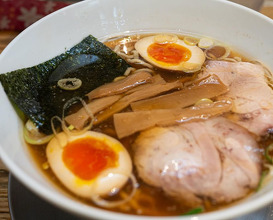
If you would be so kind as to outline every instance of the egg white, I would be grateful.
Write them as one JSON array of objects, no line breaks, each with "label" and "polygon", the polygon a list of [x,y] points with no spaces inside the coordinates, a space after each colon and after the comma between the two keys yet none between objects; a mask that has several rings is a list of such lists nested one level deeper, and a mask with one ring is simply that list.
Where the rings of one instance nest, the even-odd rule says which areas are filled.
[{"label": "egg white", "polygon": [[190,50],[191,52],[191,56],[189,60],[180,62],[178,65],[172,65],[168,64],[168,65],[161,64],[161,62],[157,62],[149,56],[147,50],[150,45],[154,43],[156,43],[155,38],[155,36],[150,36],[141,39],[136,42],[135,47],[135,48],[142,57],[143,58],[148,62],[155,66],[160,68],[174,71],[193,72],[200,70],[205,60],[205,56],[204,52],[199,48],[200,47],[187,45],[183,40],[177,39],[176,42],[171,42],[177,44],[186,48]]},{"label": "egg white", "polygon": [[[69,136],[63,132],[58,134],[51,140],[47,146],[46,151],[47,158],[50,166],[53,171],[59,180],[72,192],[77,195],[81,197],[90,199],[92,195],[101,196],[111,194],[112,190],[120,189],[127,181],[132,172],[132,162],[130,157],[127,151],[121,143],[115,139],[104,134],[96,132],[88,131],[83,134],[75,136]],[[77,139],[88,137],[89,136],[98,140],[104,141],[114,152],[118,154],[118,165],[115,167],[107,168],[104,170],[96,177],[91,180],[84,180],[78,177],[72,172],[67,168],[62,159],[63,150],[69,142],[71,142]]]}]

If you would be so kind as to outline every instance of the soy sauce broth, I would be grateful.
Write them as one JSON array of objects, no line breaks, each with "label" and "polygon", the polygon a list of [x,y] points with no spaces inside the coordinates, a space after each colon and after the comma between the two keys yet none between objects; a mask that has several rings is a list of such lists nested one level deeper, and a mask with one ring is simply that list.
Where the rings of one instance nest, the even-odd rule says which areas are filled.
[{"label": "soy sauce broth", "polygon": [[[177,216],[189,211],[191,208],[171,197],[166,195],[161,189],[150,186],[142,181],[138,176],[134,167],[133,171],[139,184],[139,187],[136,194],[130,202],[115,208],[106,208],[105,209],[128,214],[154,216]],[[55,176],[50,167],[47,167],[47,160],[45,152],[46,144],[41,146],[29,145],[29,148],[32,155],[39,168],[47,178],[61,190],[85,204],[97,207],[91,200],[83,199],[74,195],[64,187],[60,181]],[[133,46],[137,39],[148,36],[149,35],[137,35],[133,36],[128,36],[105,42],[107,46],[113,49],[119,44],[124,51],[129,51]],[[155,74],[159,74],[168,82],[174,81],[178,79],[185,82],[194,80],[198,72],[194,74],[186,74],[182,75],[178,73],[171,73],[167,71],[157,69]],[[112,118],[92,128],[92,130],[104,133],[117,139]],[[204,202],[204,210],[207,212],[224,208],[228,206],[233,205],[242,200],[233,202],[230,204],[221,204],[216,205],[212,202],[205,199]],[[137,135],[136,134],[129,137],[121,139],[120,141],[128,151],[132,159],[133,157],[132,145]],[[128,195],[131,189],[130,183],[128,183],[114,199],[118,199],[124,195]],[[231,51],[230,58],[235,57],[240,57],[244,62],[249,60],[235,51]],[[259,145],[263,147],[273,142],[271,138],[266,138]],[[132,66],[136,68],[140,68],[137,64]],[[179,35],[179,38],[183,39],[184,35]],[[125,111],[131,110],[127,108]],[[104,209],[101,207],[98,208]]]}]

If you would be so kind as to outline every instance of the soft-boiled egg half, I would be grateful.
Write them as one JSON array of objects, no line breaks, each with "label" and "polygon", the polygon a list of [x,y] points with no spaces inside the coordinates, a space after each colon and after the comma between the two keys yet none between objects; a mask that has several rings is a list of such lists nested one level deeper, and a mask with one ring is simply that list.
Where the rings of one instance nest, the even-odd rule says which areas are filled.
[{"label": "soft-boiled egg half", "polygon": [[50,167],[61,182],[71,191],[75,194],[81,197],[90,199],[94,196],[104,196],[113,194],[123,187],[128,180],[132,172],[132,161],[127,151],[121,143],[115,139],[102,133],[88,131],[82,134],[70,136],[63,132],[56,135],[49,143],[46,149],[46,153]]},{"label": "soft-boiled egg half", "polygon": [[164,69],[175,71],[180,71],[189,73],[194,72],[200,70],[205,60],[205,56],[203,51],[197,46],[193,45],[194,46],[188,45],[182,40],[175,35],[169,34],[161,34],[159,35],[151,36],[143,38],[136,42],[135,48],[142,57],[148,62],[157,67]]}]

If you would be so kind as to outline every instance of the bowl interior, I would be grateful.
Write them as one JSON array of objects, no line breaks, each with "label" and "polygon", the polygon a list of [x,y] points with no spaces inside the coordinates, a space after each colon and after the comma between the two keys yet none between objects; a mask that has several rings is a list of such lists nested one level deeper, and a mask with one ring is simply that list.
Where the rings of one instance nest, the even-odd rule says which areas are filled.
[{"label": "bowl interior", "polygon": [[[20,68],[33,66],[49,59],[63,52],[77,43],[90,34],[100,39],[105,39],[105,37],[141,32],[168,32],[192,34],[212,37],[234,47],[238,51],[256,60],[260,61],[273,70],[273,46],[272,42],[273,36],[273,22],[259,13],[228,1],[214,0],[171,0],[167,1],[149,0],[140,0],[136,1],[128,0],[88,0],[73,5],[51,14],[37,22],[21,33],[3,52],[0,57],[0,74]],[[16,114],[3,90],[0,85],[0,120],[2,125],[0,129],[0,154],[3,161],[14,175],[29,188],[47,200],[65,209],[86,217],[92,217],[104,219],[128,219],[128,216],[104,211],[83,205],[63,193],[49,182],[37,168],[22,138],[22,123]],[[273,200],[273,183],[270,183],[258,193],[237,205],[221,211],[200,215],[200,219],[218,219],[222,216],[228,218],[254,210]],[[144,217],[131,216],[131,219],[149,219]],[[188,218],[179,217],[180,220]],[[168,219],[177,219],[172,217]]]}]

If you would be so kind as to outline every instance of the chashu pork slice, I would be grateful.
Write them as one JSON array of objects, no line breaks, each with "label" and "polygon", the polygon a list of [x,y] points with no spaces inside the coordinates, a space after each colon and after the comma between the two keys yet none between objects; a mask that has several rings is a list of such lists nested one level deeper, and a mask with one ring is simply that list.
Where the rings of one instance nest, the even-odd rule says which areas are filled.
[{"label": "chashu pork slice", "polygon": [[200,77],[211,75],[217,75],[224,84],[229,87],[229,92],[223,95],[233,101],[233,106],[232,110],[237,116],[230,119],[236,119],[235,122],[246,128],[251,132],[259,136],[264,135],[273,128],[273,90],[268,86],[264,69],[261,65],[247,62],[236,62],[236,63],[224,61],[209,61]]},{"label": "chashu pork slice", "polygon": [[134,144],[134,161],[139,175],[146,183],[163,189],[168,194],[175,197],[191,206],[195,206],[202,203],[202,198],[208,198],[216,203],[229,202],[239,199],[247,195],[251,190],[256,188],[260,179],[261,165],[261,152],[255,140],[247,130],[222,117],[205,120],[207,121],[187,123],[178,126],[168,127],[155,127],[140,133]]}]

